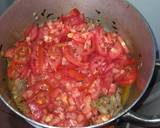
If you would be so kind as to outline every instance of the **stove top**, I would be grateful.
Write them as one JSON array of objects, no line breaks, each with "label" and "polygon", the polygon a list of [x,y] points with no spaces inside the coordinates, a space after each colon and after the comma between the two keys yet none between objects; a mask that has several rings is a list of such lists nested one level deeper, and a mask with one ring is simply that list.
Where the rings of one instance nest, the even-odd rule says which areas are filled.
[{"label": "stove top", "polygon": [[[127,0],[131,3],[139,10],[146,19],[151,27],[152,30],[155,36],[157,49],[157,54],[160,49],[160,13],[158,13],[160,9],[160,0],[153,0],[155,1],[147,0]],[[145,115],[160,115],[160,109],[159,111],[160,102],[159,98],[160,94],[160,82],[157,81],[160,81],[160,72],[158,72],[158,74],[156,77],[156,82],[157,82],[154,86],[153,84],[153,88],[149,96],[141,107],[134,111],[137,112],[138,114]],[[21,118],[12,112],[0,101],[0,120],[1,128],[33,128],[32,126],[27,123]],[[4,11],[4,10],[15,0],[0,0],[0,16]],[[128,123],[128,124],[123,125],[117,127],[119,128],[142,128]]]}]

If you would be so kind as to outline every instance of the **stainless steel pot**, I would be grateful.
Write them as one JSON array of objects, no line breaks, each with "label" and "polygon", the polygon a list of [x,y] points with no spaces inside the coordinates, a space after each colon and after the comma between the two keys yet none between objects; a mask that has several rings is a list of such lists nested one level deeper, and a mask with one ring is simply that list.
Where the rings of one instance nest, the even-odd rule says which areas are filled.
[{"label": "stainless steel pot", "polygon": [[[66,13],[73,8],[77,8],[87,16],[93,19],[97,20],[106,28],[112,31],[118,32],[125,40],[131,51],[133,51],[137,56],[141,56],[142,66],[140,69],[138,78],[136,84],[132,87],[129,99],[124,107],[124,110],[116,116],[110,120],[100,124],[89,126],[92,127],[98,127],[107,125],[115,123],[121,119],[127,121],[148,127],[146,126],[160,126],[160,118],[148,118],[144,116],[139,116],[132,112],[132,108],[136,106],[142,98],[148,89],[154,70],[155,66],[155,61],[156,57],[155,50],[155,41],[149,26],[143,17],[134,7],[124,0],[16,0],[12,6],[0,18],[0,42],[3,47],[2,50],[5,50],[11,47],[21,36],[23,29],[28,25],[34,22],[33,14],[37,15],[45,9],[47,9],[47,12],[52,12],[54,13],[53,17],[56,17]],[[6,62],[5,58],[0,58],[0,85],[2,89],[1,95],[1,99],[10,109],[30,123],[34,125],[43,127],[48,128],[49,126],[39,123],[27,117],[18,111],[16,107],[13,103],[11,99],[11,95],[7,88]],[[37,14],[33,12],[39,12]],[[132,50],[136,48],[136,51]],[[40,16],[36,19],[41,18]]]}]

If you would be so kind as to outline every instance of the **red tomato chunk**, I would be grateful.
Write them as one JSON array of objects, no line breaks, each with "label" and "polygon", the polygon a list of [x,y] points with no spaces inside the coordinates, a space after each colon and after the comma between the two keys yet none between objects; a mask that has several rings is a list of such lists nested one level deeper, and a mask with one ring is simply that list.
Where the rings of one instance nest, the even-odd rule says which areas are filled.
[{"label": "red tomato chunk", "polygon": [[[83,14],[80,13],[78,9],[73,9],[66,15],[61,17],[55,21],[48,21],[42,26],[32,25],[25,30],[25,40],[21,41],[17,41],[15,47],[11,48],[5,52],[5,56],[7,57],[9,62],[8,67],[8,76],[10,80],[22,79],[26,81],[26,88],[23,92],[23,98],[30,111],[26,114],[33,119],[40,122],[55,126],[87,126],[91,124],[98,123],[109,120],[114,115],[103,109],[99,110],[99,106],[94,108],[93,102],[98,101],[95,105],[102,102],[102,99],[106,99],[106,97],[110,97],[116,94],[118,89],[123,87],[132,85],[137,76],[137,68],[135,59],[128,55],[129,51],[122,38],[118,34],[110,32],[105,32],[102,26],[93,24],[87,23]],[[102,104],[106,105],[106,101]]]}]

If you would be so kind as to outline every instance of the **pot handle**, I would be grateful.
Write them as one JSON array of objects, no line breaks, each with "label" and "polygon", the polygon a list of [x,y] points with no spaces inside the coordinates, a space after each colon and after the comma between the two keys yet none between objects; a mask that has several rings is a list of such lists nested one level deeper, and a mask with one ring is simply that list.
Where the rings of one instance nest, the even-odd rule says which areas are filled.
[{"label": "pot handle", "polygon": [[138,126],[141,126],[147,128],[145,127],[151,128],[155,127],[160,126],[160,116],[151,116],[139,115],[134,112],[130,112],[126,113],[123,117],[123,119],[126,123],[127,122],[134,124]]}]

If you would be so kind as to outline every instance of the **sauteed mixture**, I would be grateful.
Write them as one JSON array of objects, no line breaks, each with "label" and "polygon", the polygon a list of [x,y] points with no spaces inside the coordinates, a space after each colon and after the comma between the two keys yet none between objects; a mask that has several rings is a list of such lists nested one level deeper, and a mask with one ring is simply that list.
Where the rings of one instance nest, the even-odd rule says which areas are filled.
[{"label": "sauteed mixture", "polygon": [[16,42],[14,47],[7,50],[4,55],[8,61],[8,70],[9,86],[16,104],[19,109],[27,116],[39,122],[55,126],[86,126],[101,123],[110,119],[118,114],[122,109],[128,95],[130,87],[132,86],[136,79],[137,75],[137,65],[134,57],[130,56],[130,52],[121,36],[112,32],[106,32],[101,25],[92,23],[87,21],[83,14],[76,9],[72,9],[67,15],[61,16],[59,19],[46,21],[43,25],[30,25],[24,32],[25,39]]}]

